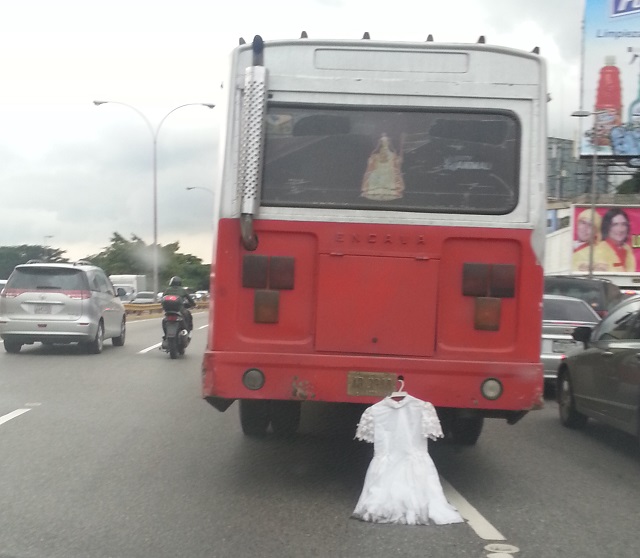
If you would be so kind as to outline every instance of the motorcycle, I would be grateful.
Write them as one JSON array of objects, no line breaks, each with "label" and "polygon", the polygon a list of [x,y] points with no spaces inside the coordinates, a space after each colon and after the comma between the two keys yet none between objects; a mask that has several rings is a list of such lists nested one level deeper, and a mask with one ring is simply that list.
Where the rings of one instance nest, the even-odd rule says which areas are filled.
[{"label": "motorcycle", "polygon": [[164,337],[160,349],[169,353],[171,359],[176,359],[178,355],[183,355],[190,342],[190,337],[188,327],[185,321],[182,311],[184,303],[182,297],[174,295],[164,295],[161,302],[165,314],[162,323]]}]

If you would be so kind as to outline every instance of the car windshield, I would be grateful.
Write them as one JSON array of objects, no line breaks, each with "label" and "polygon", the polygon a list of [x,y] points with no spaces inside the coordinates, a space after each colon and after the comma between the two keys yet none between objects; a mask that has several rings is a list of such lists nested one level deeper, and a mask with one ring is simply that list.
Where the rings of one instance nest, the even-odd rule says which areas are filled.
[{"label": "car windshield", "polygon": [[42,268],[17,268],[11,276],[7,284],[7,288],[23,290],[85,290],[88,288],[83,274],[80,270],[72,269]]},{"label": "car windshield", "polygon": [[549,298],[545,298],[543,302],[543,320],[547,321],[598,322],[598,316],[581,300],[573,300]]},{"label": "car windshield", "polygon": [[582,283],[576,282],[566,282],[562,281],[556,282],[551,282],[547,281],[545,284],[545,292],[548,294],[554,294],[566,296],[581,297],[589,297],[598,298],[600,293],[599,285],[593,285],[586,282]]}]

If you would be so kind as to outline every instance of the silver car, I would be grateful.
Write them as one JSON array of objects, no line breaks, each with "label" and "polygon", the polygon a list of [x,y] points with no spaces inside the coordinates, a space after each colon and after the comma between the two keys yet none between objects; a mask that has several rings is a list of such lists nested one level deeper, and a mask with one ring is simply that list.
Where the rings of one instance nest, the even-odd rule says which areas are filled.
[{"label": "silver car", "polygon": [[104,339],[111,338],[114,346],[124,346],[126,330],[126,311],[111,282],[103,270],[86,262],[60,263],[29,262],[15,267],[0,297],[0,336],[4,341],[5,350],[10,353],[18,353],[23,345],[38,342],[46,344],[77,342],[84,345],[90,353],[98,354],[102,351]]},{"label": "silver car", "polygon": [[132,304],[153,304],[157,302],[156,295],[151,291],[139,291],[136,295],[130,302]]},{"label": "silver car", "polygon": [[582,299],[558,295],[552,295],[544,294],[543,299],[543,311],[541,357],[544,368],[544,374],[545,380],[555,380],[558,368],[563,357],[581,348],[581,344],[571,337],[574,329],[579,326],[593,327],[600,322],[600,317],[592,307]]}]

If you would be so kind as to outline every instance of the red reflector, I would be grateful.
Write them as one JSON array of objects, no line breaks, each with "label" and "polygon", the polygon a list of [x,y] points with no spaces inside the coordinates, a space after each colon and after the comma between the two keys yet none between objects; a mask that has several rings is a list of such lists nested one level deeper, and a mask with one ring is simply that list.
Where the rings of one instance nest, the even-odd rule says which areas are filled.
[{"label": "red reflector", "polygon": [[497,298],[480,297],[475,300],[474,328],[478,330],[493,331],[498,331],[500,326],[501,303],[501,299]]},{"label": "red reflector", "polygon": [[180,318],[181,317],[175,314],[169,314],[166,316],[166,320],[169,321],[178,321]]}]

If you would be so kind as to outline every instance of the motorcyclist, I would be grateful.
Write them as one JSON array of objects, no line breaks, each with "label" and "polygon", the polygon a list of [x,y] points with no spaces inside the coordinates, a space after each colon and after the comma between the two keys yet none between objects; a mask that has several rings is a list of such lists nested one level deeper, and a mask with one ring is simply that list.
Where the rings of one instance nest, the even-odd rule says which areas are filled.
[{"label": "motorcyclist", "polygon": [[181,312],[183,316],[188,331],[191,332],[193,328],[193,319],[189,308],[196,306],[196,303],[189,293],[186,288],[182,286],[182,281],[180,277],[175,276],[170,279],[168,288],[164,291],[163,296],[169,295],[173,295],[182,297],[183,303]]}]

